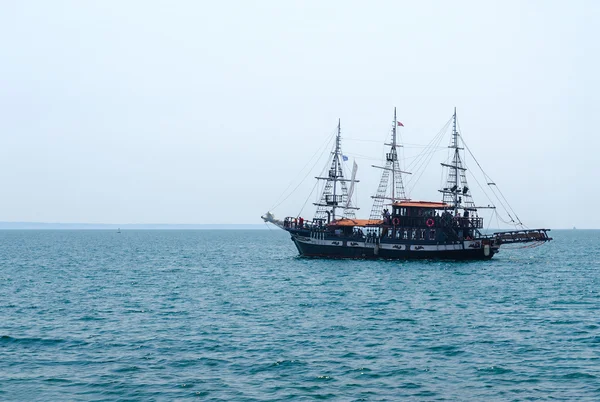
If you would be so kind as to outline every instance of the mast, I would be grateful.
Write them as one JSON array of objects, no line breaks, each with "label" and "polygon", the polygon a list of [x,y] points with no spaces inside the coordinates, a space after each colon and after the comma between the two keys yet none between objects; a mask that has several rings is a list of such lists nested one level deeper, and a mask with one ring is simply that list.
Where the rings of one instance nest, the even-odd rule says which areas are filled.
[{"label": "mast", "polygon": [[[336,171],[339,164],[340,145],[341,135],[341,119],[338,119],[338,122],[336,140],[335,149],[333,157],[333,163],[336,169]],[[333,199],[336,200],[336,195],[338,176],[337,171],[333,178]],[[337,206],[337,202],[334,202],[332,206],[332,217],[335,221],[335,214]],[[339,169],[339,173],[342,173],[341,169]]]},{"label": "mast", "polygon": [[[376,195],[372,196],[374,201],[369,220],[371,224],[375,224],[381,218],[383,210],[383,205],[386,200],[392,204],[398,201],[407,199],[406,197],[401,174],[404,173],[411,174],[408,172],[401,171],[398,159],[397,148],[402,146],[397,144],[397,127],[399,123],[397,119],[396,108],[394,108],[394,119],[392,129],[392,142],[384,144],[390,146],[390,150],[386,155],[386,162],[385,166],[372,166],[383,170]],[[391,189],[387,188],[391,174]]]},{"label": "mast", "polygon": [[[396,138],[397,122],[396,107],[394,107],[394,120],[392,134],[392,139],[391,150],[395,155],[396,151]],[[395,174],[392,174],[392,202],[394,202],[395,198]]]},{"label": "mast", "polygon": [[452,149],[452,159],[451,163],[442,163],[441,165],[448,168],[447,180],[444,188],[439,191],[443,193],[443,202],[449,204],[456,214],[460,208],[473,211],[476,211],[469,188],[467,183],[466,174],[467,169],[463,165],[461,158],[460,152],[463,148],[459,145],[459,133],[457,129],[457,113],[455,106],[453,116],[453,126],[451,143],[448,148]]},{"label": "mast", "polygon": [[[341,118],[338,123],[334,149],[331,154],[331,164],[327,177],[316,177],[317,179],[326,181],[321,197],[320,202],[313,204],[318,207],[315,215],[315,219],[327,219],[328,222],[337,218],[336,210],[343,207],[343,217],[355,218],[355,210],[360,208],[350,206],[350,196],[348,192],[347,183],[353,181],[344,178],[342,166],[342,162],[345,158],[342,153],[341,144]],[[360,181],[354,180],[355,183]]]},{"label": "mast", "polygon": [[[458,179],[458,163],[460,159],[459,151],[458,146],[458,134],[456,128],[456,107],[454,107],[453,122],[453,128],[452,139],[454,151],[454,156],[453,160],[454,164],[454,177]],[[453,195],[453,206],[456,213],[458,206],[458,193],[456,190]],[[454,184],[458,184],[457,182]]]}]

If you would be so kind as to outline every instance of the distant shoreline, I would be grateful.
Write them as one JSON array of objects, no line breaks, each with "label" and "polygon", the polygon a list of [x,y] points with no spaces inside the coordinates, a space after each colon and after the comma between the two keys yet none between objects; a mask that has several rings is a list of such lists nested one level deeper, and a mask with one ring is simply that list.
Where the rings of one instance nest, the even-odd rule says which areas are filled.
[{"label": "distant shoreline", "polygon": [[[106,224],[84,223],[55,223],[33,222],[0,222],[0,230],[116,230],[120,229],[123,230],[270,230],[278,229],[275,226],[263,224]],[[581,228],[556,228],[551,230],[571,231],[574,230],[598,230],[600,229],[589,228],[585,229]],[[485,232],[503,231],[511,229],[489,229]]]},{"label": "distant shoreline", "polygon": [[54,223],[32,222],[0,222],[0,230],[115,230],[119,229],[124,230],[214,230],[218,229],[223,230],[268,230],[269,228],[264,224],[104,224],[82,223]]}]

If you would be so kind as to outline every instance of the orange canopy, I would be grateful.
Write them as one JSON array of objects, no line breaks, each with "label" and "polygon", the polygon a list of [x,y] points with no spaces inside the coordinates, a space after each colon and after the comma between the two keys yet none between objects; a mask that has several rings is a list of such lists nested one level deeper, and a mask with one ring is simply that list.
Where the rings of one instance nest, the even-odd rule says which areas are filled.
[{"label": "orange canopy", "polygon": [[341,219],[332,221],[329,225],[332,226],[359,226],[378,225],[382,224],[382,220],[359,219],[350,219],[345,218]]},{"label": "orange canopy", "polygon": [[442,202],[419,201],[400,201],[393,204],[394,206],[399,207],[409,207],[430,208],[441,209],[450,208],[450,205]]}]

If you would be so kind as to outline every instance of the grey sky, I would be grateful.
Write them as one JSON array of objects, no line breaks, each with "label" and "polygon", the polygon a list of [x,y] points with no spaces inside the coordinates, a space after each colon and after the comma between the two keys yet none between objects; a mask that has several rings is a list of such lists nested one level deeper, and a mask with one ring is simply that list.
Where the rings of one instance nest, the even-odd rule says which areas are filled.
[{"label": "grey sky", "polygon": [[[408,143],[426,143],[439,131],[457,105],[463,137],[528,226],[600,228],[596,202],[600,198],[598,140],[600,3],[593,1],[374,1],[265,1],[241,2],[176,1],[5,1],[0,2],[0,178],[3,192],[0,204],[0,221],[143,223],[256,223],[334,129],[341,117],[345,151],[357,155],[380,156],[381,145],[349,139],[385,140],[395,105],[404,127],[401,138]],[[376,161],[357,159],[361,182],[357,191],[362,215],[368,216],[371,194],[375,191],[379,172],[367,167]],[[414,199],[438,199],[440,153],[411,195]],[[279,215],[296,215],[315,182],[309,178],[275,213]]]}]

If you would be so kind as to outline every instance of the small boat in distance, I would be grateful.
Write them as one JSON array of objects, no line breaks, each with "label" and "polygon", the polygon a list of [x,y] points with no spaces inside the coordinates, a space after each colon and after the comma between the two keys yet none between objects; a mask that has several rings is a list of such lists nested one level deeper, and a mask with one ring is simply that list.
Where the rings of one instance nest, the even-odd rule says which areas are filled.
[{"label": "small boat in distance", "polygon": [[[506,210],[511,221],[518,229],[484,234],[483,218],[478,215],[478,209],[487,208],[495,209],[495,205],[475,206],[466,177],[467,170],[461,155],[466,147],[457,129],[456,108],[452,117],[445,125],[444,132],[452,122],[452,136],[449,159],[440,165],[446,170],[446,183],[439,191],[442,195],[442,201],[420,201],[409,199],[405,193],[403,175],[411,173],[400,170],[397,136],[397,128],[404,125],[397,120],[395,109],[392,130],[392,136],[383,166],[372,166],[382,171],[379,185],[373,199],[373,205],[368,219],[357,219],[355,213],[359,208],[353,205],[351,199],[356,181],[357,167],[354,163],[350,180],[344,177],[342,165],[347,158],[341,152],[341,125],[338,121],[337,132],[327,174],[315,179],[325,181],[320,200],[314,204],[317,208],[314,218],[310,221],[298,216],[277,220],[270,211],[261,217],[266,222],[274,224],[290,233],[292,240],[301,256],[333,258],[429,259],[482,260],[491,259],[504,244],[530,243],[529,248],[551,240],[547,233],[551,229],[526,229],[511,208]],[[437,147],[442,137],[439,133],[430,149],[423,151],[428,159],[433,155],[432,148]],[[494,191],[496,184],[483,172],[489,187]],[[508,204],[502,194],[501,205]]]},{"label": "small boat in distance", "polygon": [[121,232],[120,228],[118,228],[117,233],[120,234]]}]

